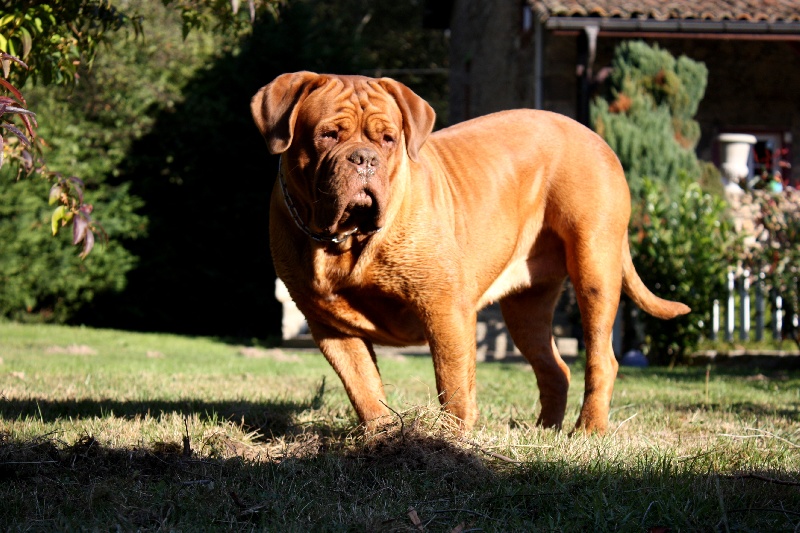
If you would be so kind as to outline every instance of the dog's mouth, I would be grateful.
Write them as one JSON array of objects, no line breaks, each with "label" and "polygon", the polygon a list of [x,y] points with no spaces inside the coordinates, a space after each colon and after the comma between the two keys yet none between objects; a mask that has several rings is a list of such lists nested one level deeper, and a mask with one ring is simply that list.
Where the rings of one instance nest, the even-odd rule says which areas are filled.
[{"label": "dog's mouth", "polygon": [[382,229],[382,211],[381,204],[376,196],[376,192],[367,187],[348,197],[337,196],[327,207],[321,207],[317,212],[317,220],[323,233],[333,237],[349,234],[372,234]]},{"label": "dog's mouth", "polygon": [[342,215],[338,223],[339,228],[346,231],[350,229],[356,228],[363,233],[373,232],[379,229],[378,221],[379,215],[379,210],[378,205],[373,193],[366,191],[361,191],[349,202]]}]

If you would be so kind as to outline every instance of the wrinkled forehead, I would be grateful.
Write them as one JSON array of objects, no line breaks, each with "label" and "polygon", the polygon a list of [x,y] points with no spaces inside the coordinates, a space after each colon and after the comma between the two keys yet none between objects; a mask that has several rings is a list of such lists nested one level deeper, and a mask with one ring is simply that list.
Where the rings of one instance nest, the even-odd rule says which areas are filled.
[{"label": "wrinkled forehead", "polygon": [[354,122],[361,123],[367,118],[372,119],[378,118],[398,125],[402,124],[401,113],[393,97],[387,93],[377,80],[359,76],[338,76],[329,78],[327,82],[312,91],[303,103],[300,114],[313,122],[317,122],[321,120],[340,118],[348,118]]}]

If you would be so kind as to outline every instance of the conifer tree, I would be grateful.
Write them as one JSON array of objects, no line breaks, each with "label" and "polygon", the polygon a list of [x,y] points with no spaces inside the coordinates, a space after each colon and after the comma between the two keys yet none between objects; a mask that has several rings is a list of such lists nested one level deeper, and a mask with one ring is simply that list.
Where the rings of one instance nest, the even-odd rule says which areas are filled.
[{"label": "conifer tree", "polygon": [[667,51],[640,41],[625,41],[616,48],[612,63],[612,71],[603,95],[592,102],[591,115],[595,130],[606,140],[621,160],[634,198],[641,196],[642,179],[646,177],[664,183],[668,188],[676,183],[677,177],[681,172],[697,177],[701,171],[694,150],[700,137],[700,127],[693,118],[706,89],[707,71],[705,65],[683,56],[676,59]]}]

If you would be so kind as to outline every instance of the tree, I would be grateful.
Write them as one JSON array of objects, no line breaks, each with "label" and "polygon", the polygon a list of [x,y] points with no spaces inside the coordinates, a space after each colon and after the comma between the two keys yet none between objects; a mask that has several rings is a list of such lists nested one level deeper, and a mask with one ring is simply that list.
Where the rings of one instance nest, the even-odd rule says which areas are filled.
[{"label": "tree", "polygon": [[[280,332],[280,307],[274,299],[274,273],[269,252],[268,203],[279,161],[266,152],[263,139],[253,124],[247,104],[258,89],[283,72],[303,70],[349,74],[374,74],[380,67],[406,67],[412,72],[400,78],[439,108],[440,115],[446,116],[438,102],[445,100],[447,75],[419,76],[418,69],[446,66],[447,51],[445,34],[421,29],[422,4],[409,0],[392,3],[377,3],[364,0],[297,0],[286,5],[278,21],[268,16],[257,20],[252,32],[233,49],[223,52],[196,73],[182,89],[182,98],[152,114],[155,121],[147,134],[135,140],[118,169],[118,179],[132,183],[131,192],[146,202],[141,212],[150,220],[148,238],[125,243],[141,261],[130,273],[125,291],[96,298],[76,320],[103,326],[260,338]],[[406,47],[416,51],[405,60]]]},{"label": "tree", "polygon": [[612,65],[612,71],[602,96],[593,101],[591,109],[592,122],[596,131],[604,138],[620,157],[633,197],[641,196],[643,178],[648,177],[669,186],[677,181],[681,171],[696,177],[701,172],[694,150],[700,137],[700,127],[693,118],[705,91],[707,76],[706,66],[683,56],[676,60],[669,52],[640,41],[624,41],[615,50]]},{"label": "tree", "polygon": [[[62,174],[49,170],[42,156],[43,141],[36,136],[37,122],[20,89],[29,78],[46,84],[71,84],[79,79],[81,70],[91,69],[100,46],[111,44],[110,34],[126,28],[138,35],[142,33],[142,17],[136,9],[148,4],[134,1],[126,4],[127,12],[116,7],[111,0],[71,0],[53,3],[42,3],[37,0],[21,0],[9,5],[6,1],[0,14],[0,59],[3,75],[0,84],[7,95],[0,95],[0,169],[7,159],[16,164],[19,175],[36,173],[54,183],[49,196],[51,204],[59,204],[53,209],[51,226],[54,236],[60,227],[73,224],[73,244],[83,244],[82,258],[92,251],[98,230],[105,236],[103,229],[92,220],[93,205],[84,203],[84,181],[74,176],[65,178]],[[164,4],[176,7],[181,13],[184,39],[191,29],[206,29],[212,26],[221,33],[239,34],[255,20],[257,11],[267,11],[275,17],[280,0],[248,0],[249,21],[239,9],[240,1],[210,0],[162,0]],[[3,136],[3,129],[15,136],[9,144]],[[15,117],[23,122],[27,134],[14,124]]]},{"label": "tree", "polygon": [[[144,236],[147,219],[136,213],[143,201],[129,193],[129,183],[110,184],[105,178],[120,161],[131,141],[130,125],[146,123],[146,107],[135,108],[135,103],[153,104],[153,99],[141,96],[164,84],[164,74],[123,81],[108,63],[103,81],[92,73],[100,48],[118,51],[127,46],[133,55],[147,48],[142,22],[153,14],[153,2],[135,1],[126,3],[127,14],[107,1],[77,0],[47,4],[26,0],[3,5],[0,15],[0,60],[2,64],[0,107],[0,239],[3,243],[0,267],[0,314],[20,319],[33,317],[64,322],[101,293],[121,290],[137,259],[120,241]],[[184,40],[190,30],[200,34],[213,27],[215,35],[238,36],[250,26],[257,7],[273,10],[278,1],[251,0],[248,18],[237,12],[238,3],[206,2],[166,2],[179,10],[181,20],[174,27],[183,29]],[[72,228],[71,243],[83,246],[78,259],[67,253],[68,242],[46,238],[46,227],[55,235],[64,225]],[[94,248],[96,235],[106,239],[110,235],[114,240],[90,261],[82,262]],[[138,85],[141,90],[146,82],[148,88],[134,98],[113,102],[114,114],[108,112],[114,98],[135,96],[119,85]],[[29,109],[27,97],[37,105],[45,124],[40,128],[35,114]],[[103,214],[104,226],[94,221],[91,214],[96,206]],[[67,176],[50,168],[69,168],[74,175]],[[161,21],[170,14],[162,9],[155,20]],[[124,32],[124,38],[111,39],[113,32]],[[116,134],[122,125],[128,126],[125,135]],[[93,204],[83,202],[88,193],[93,197]],[[180,64],[175,70],[190,75]]]},{"label": "tree", "polygon": [[[35,0],[4,0],[0,14],[0,51],[25,61],[29,67],[22,71],[9,72],[10,61],[7,57],[2,60],[4,76],[20,88],[28,77],[46,84],[72,84],[79,78],[81,68],[91,68],[100,49],[113,41],[111,35],[123,29],[131,31],[138,35],[143,33],[145,16],[140,11],[148,3],[140,1],[120,2],[113,0],[67,0],[45,3]],[[164,6],[169,7],[180,13],[184,38],[193,30],[208,30],[235,37],[249,30],[257,15],[266,13],[275,17],[283,0],[247,0],[247,11],[240,10],[240,0],[161,0]]]}]

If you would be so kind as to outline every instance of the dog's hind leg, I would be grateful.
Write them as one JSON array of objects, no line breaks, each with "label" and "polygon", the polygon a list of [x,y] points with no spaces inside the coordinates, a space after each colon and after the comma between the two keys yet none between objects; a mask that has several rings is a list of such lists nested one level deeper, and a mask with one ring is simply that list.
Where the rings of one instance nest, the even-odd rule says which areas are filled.
[{"label": "dog's hind leg", "polygon": [[552,333],[552,325],[554,310],[561,292],[563,280],[538,283],[525,291],[507,296],[500,301],[505,323],[514,342],[534,369],[539,390],[541,409],[537,424],[547,428],[561,428],[566,408],[568,391],[570,380],[570,371],[558,352]]},{"label": "dog's hind leg", "polygon": [[360,420],[369,429],[375,429],[381,424],[390,421],[390,412],[386,404],[386,398],[372,343],[357,337],[344,336],[325,326],[309,320],[309,328],[320,349],[339,377]]},{"label": "dog's hind leg", "polygon": [[612,348],[611,335],[621,293],[621,261],[618,236],[607,227],[607,233],[594,235],[591,240],[573,245],[567,257],[567,267],[574,287],[583,325],[586,348],[586,367],[584,400],[576,426],[577,430],[604,432],[607,428],[610,403],[618,367]]}]

